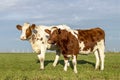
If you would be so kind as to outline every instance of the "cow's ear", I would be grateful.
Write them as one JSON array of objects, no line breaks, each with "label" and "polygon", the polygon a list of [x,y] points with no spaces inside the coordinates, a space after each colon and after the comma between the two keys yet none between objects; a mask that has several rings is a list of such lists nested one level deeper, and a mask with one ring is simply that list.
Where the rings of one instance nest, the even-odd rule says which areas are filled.
[{"label": "cow's ear", "polygon": [[59,28],[58,30],[58,34],[60,34],[61,33],[61,29]]},{"label": "cow's ear", "polygon": [[36,26],[35,24],[32,24],[30,28],[32,29],[30,30],[34,30]]},{"label": "cow's ear", "polygon": [[49,34],[52,32],[48,29],[45,29],[45,32]]},{"label": "cow's ear", "polygon": [[22,30],[22,26],[20,25],[16,25],[16,27],[18,30]]}]

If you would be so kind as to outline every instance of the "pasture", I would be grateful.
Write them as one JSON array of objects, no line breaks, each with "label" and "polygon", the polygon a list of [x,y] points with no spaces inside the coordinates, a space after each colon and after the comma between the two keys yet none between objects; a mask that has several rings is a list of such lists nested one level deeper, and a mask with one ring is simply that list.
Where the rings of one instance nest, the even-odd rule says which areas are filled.
[{"label": "pasture", "polygon": [[93,54],[87,55],[78,55],[78,59],[77,64],[78,73],[76,75],[73,71],[73,69],[72,65],[69,66],[67,72],[64,71],[63,68],[64,63],[62,54],[61,56],[58,65],[55,67],[52,66],[53,61],[55,56],[55,53],[46,53],[45,66],[45,70],[39,70],[39,65],[37,55],[33,53],[1,53],[0,56],[0,80],[120,80],[120,53],[104,53],[106,54],[105,61],[105,70],[103,71],[98,70],[94,70],[95,60],[95,58]]}]

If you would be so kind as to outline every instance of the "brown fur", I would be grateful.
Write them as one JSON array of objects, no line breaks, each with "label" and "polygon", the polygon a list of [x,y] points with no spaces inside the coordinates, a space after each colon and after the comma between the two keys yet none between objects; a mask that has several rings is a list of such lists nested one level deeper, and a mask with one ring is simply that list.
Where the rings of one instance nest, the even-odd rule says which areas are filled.
[{"label": "brown fur", "polygon": [[[60,48],[65,59],[68,58],[67,55],[77,55],[79,52],[79,46],[77,38],[74,37],[76,36],[74,36],[69,32],[65,30],[60,30],[62,31],[56,30],[55,30],[51,36],[50,34],[50,38],[49,40],[51,40],[51,39],[54,40],[53,42],[57,43],[58,46],[60,46]],[[52,37],[52,35],[53,35],[53,36]]]},{"label": "brown fur", "polygon": [[84,30],[77,30],[78,32],[78,36],[79,42],[82,42],[83,41],[85,45],[85,48],[82,50],[85,51],[89,49],[91,49],[91,51],[92,51],[94,47],[97,43],[98,42],[103,39],[105,38],[105,34],[103,30],[99,28],[92,28],[94,29]]},{"label": "brown fur", "polygon": [[26,38],[29,38],[32,34],[31,28],[29,27],[26,31]]},{"label": "brown fur", "polygon": [[16,25],[16,27],[18,30],[22,30],[22,26],[20,25]]},{"label": "brown fur", "polygon": [[[78,33],[79,34],[75,33],[78,37],[78,39],[72,34],[66,30],[61,30],[57,29],[52,32],[52,34],[50,34],[50,38],[49,38],[48,42],[51,41],[50,43],[57,43],[57,44],[60,48],[62,52],[62,54],[63,54],[65,58],[67,58],[66,55],[76,55],[80,52],[78,51],[82,49],[79,48],[79,43],[82,42],[84,42],[85,46],[83,50],[83,51],[87,51],[89,48],[92,52],[94,47],[100,40],[101,40],[105,38],[105,34],[103,30],[99,28],[92,28],[94,29],[84,30],[78,30],[77,29]],[[49,31],[45,30],[48,32],[51,32]]]},{"label": "brown fur", "polygon": [[[104,40],[105,40],[104,37],[105,39],[105,34],[103,30],[99,28],[92,28],[94,29],[84,30],[76,30],[76,31],[74,30],[68,31],[64,29],[62,30],[58,29],[54,29],[54,30],[50,35],[50,39],[49,37],[48,43],[56,43],[60,48],[65,59],[65,64],[64,69],[66,72],[67,68],[67,63],[70,56],[69,56],[70,54],[73,58],[72,61],[74,68],[74,72],[77,73],[77,69],[76,67],[77,61],[76,63],[77,58],[77,54],[80,52],[81,53],[87,54],[91,52],[95,52],[93,51],[97,52],[95,53],[96,61],[95,69],[97,69],[99,64],[98,64],[100,59],[101,63],[101,70],[105,69],[104,68],[104,42],[101,42],[99,41]],[[100,43],[98,45],[98,42],[100,42]],[[99,56],[99,60],[98,58]]]}]

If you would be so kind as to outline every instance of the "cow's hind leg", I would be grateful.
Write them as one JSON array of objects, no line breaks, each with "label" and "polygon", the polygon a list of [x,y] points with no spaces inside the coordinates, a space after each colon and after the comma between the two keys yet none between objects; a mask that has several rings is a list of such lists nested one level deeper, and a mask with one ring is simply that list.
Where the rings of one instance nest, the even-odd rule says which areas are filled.
[{"label": "cow's hind leg", "polygon": [[95,69],[98,69],[99,67],[100,62],[99,53],[97,49],[94,53],[96,60]]},{"label": "cow's hind leg", "polygon": [[104,57],[105,59],[104,49],[99,49],[99,53],[101,64],[100,69],[103,70],[104,70]]},{"label": "cow's hind leg", "polygon": [[101,64],[100,69],[103,70],[104,70],[104,60],[105,56],[104,51],[105,49],[104,40],[101,40],[98,50],[100,59]]}]

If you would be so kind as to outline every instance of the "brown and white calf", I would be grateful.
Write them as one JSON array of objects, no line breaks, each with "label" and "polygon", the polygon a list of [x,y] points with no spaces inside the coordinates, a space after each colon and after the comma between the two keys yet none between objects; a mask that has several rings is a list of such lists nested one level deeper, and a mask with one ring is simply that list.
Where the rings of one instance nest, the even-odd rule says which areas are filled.
[{"label": "brown and white calf", "polygon": [[[44,69],[44,64],[45,54],[46,50],[56,50],[56,56],[54,61],[53,66],[56,66],[57,63],[60,55],[60,50],[56,45],[52,45],[48,43],[47,42],[49,35],[49,34],[45,32],[45,28],[46,29],[50,30],[52,26],[45,26],[41,25],[37,26],[34,24],[30,25],[29,23],[24,23],[24,25],[23,26],[19,25],[16,26],[18,30],[21,30],[22,32],[20,38],[22,40],[28,40],[31,44],[32,48],[34,51],[34,52],[38,53],[38,57],[40,61],[40,67],[41,65],[40,69]],[[65,25],[59,25],[56,27],[63,29],[68,28],[70,28]]]},{"label": "brown and white calf", "polygon": [[[64,57],[65,67],[64,65],[64,70],[67,71],[67,65],[69,57],[72,57],[72,61],[74,68],[74,72],[77,73],[77,66],[76,68],[77,62],[77,54],[88,54],[92,52],[94,53],[96,58],[96,63],[95,68],[96,70],[99,66],[99,65],[102,67],[99,69],[104,70],[104,60],[105,54],[104,56],[105,42],[105,34],[103,30],[99,28],[95,28],[86,30],[70,30],[72,29],[67,30],[65,29],[61,30],[60,28],[54,27],[50,30],[52,31],[48,30],[45,30],[46,32],[50,34],[50,36],[48,42],[48,43],[53,44],[55,44],[56,43],[59,47]],[[100,61],[101,62],[101,66],[100,63]]]}]

